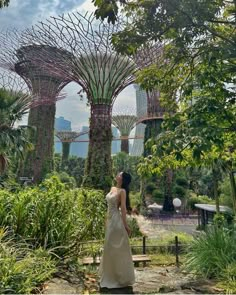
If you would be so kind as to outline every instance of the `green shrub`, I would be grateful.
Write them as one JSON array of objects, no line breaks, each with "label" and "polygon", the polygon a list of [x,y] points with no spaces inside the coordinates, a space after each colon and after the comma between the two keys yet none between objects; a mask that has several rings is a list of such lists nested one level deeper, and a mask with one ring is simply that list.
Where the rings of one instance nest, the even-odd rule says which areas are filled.
[{"label": "green shrub", "polygon": [[52,273],[56,271],[55,267],[55,263],[47,252],[41,248],[34,250],[30,249],[23,243],[19,243],[13,244],[13,242],[5,239],[4,235],[3,230],[0,230],[0,293],[3,294],[29,294],[37,288],[39,284],[43,282],[50,277]]},{"label": "green shrub", "polygon": [[222,205],[229,206],[231,209],[233,206],[232,193],[230,183],[228,176],[220,185],[220,204]]},{"label": "green shrub", "polygon": [[131,207],[133,208],[137,208],[139,210],[142,205],[142,197],[140,192],[135,192],[137,193],[132,192],[130,193],[130,197]]},{"label": "green shrub", "polygon": [[174,187],[174,195],[179,198],[184,198],[184,197],[186,194],[186,189],[181,186],[177,185]]},{"label": "green shrub", "polygon": [[228,294],[235,294],[236,292],[236,262],[231,262],[233,263],[228,264],[226,268],[222,271],[220,280],[222,281],[217,285],[217,286],[224,289],[227,295]]},{"label": "green shrub", "polygon": [[152,193],[152,197],[154,202],[161,203],[163,203],[164,199],[164,195],[163,192],[157,189],[155,189]]},{"label": "green shrub", "polygon": [[236,263],[236,237],[228,229],[211,226],[207,231],[202,233],[197,237],[193,240],[190,246],[186,255],[186,270],[194,272],[208,278],[220,278],[224,270],[232,263]]},{"label": "green shrub", "polygon": [[157,189],[156,185],[153,183],[148,183],[145,188],[145,192],[148,194],[152,194],[155,189]]},{"label": "green shrub", "polygon": [[131,231],[131,238],[133,238],[142,236],[142,233],[141,233],[136,219],[131,216],[127,216],[127,222],[129,227]]},{"label": "green shrub", "polygon": [[202,195],[196,196],[198,195],[193,194],[188,200],[187,206],[192,210],[196,210],[195,204],[215,204],[215,201],[204,195],[200,196]]},{"label": "green shrub", "polygon": [[218,214],[218,213],[214,215],[213,222],[214,225],[219,227],[223,226],[226,222],[225,218],[223,214]]},{"label": "green shrub", "polygon": [[49,178],[53,177],[54,176],[58,178],[65,186],[68,189],[72,189],[76,188],[76,179],[75,181],[74,177],[68,176],[70,175],[65,172],[61,172],[59,173],[57,172],[52,172],[54,173],[47,174],[46,179]]},{"label": "green shrub", "polygon": [[188,184],[189,186],[188,181],[186,178],[182,177],[178,177],[177,179],[176,177],[176,184],[179,186],[186,188],[188,188]]},{"label": "green shrub", "polygon": [[104,201],[104,195],[102,191],[86,189],[82,189],[68,190],[64,184],[60,182],[58,178],[54,177],[47,179],[38,187],[24,189],[16,194],[4,190],[0,190],[0,225],[8,227],[15,236],[25,239],[35,247],[41,246],[46,249],[53,248],[55,253],[62,255],[69,251],[80,241],[87,240],[91,240],[103,238],[104,234],[104,221],[106,208]]}]

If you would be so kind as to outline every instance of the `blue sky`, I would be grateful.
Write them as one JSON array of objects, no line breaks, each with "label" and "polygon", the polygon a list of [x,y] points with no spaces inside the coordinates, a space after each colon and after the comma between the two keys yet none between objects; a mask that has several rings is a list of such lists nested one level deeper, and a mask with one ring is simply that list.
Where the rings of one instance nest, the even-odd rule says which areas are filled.
[{"label": "blue sky", "polygon": [[[95,10],[92,1],[86,0],[10,0],[10,6],[0,10],[0,31],[10,28],[14,28],[23,29],[32,25],[51,16],[66,13],[77,10],[82,13],[87,11],[91,12]],[[56,117],[63,116],[72,122],[72,130],[79,130],[84,125],[88,125],[89,113],[89,108],[86,104],[86,98],[81,101],[77,93],[81,89],[76,83],[71,83],[62,90],[66,93],[66,99],[57,102],[57,106]],[[133,86],[129,86],[119,94],[114,105],[114,109],[120,109],[128,107],[135,110],[135,91]]]}]

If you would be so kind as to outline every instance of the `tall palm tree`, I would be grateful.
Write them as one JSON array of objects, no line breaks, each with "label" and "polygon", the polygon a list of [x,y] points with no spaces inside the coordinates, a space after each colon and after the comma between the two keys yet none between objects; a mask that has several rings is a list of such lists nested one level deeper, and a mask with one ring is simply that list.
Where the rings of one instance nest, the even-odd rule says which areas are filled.
[{"label": "tall palm tree", "polygon": [[28,126],[15,126],[16,122],[21,120],[23,116],[27,113],[30,106],[31,100],[31,96],[22,92],[18,91],[8,90],[4,88],[0,88],[0,175],[4,173],[8,164],[10,157],[22,157],[25,151],[32,148],[32,145],[29,141],[29,130]]}]

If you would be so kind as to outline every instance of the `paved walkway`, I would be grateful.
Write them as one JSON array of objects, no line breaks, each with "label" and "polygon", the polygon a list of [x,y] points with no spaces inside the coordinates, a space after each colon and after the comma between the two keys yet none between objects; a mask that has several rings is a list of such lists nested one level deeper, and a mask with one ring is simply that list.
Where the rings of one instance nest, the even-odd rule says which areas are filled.
[{"label": "paved walkway", "polygon": [[145,268],[136,268],[135,271],[136,282],[133,287],[117,289],[105,289],[99,290],[99,287],[96,275],[90,275],[85,278],[84,282],[80,282],[79,278],[71,278],[70,281],[60,278],[55,278],[48,282],[44,291],[44,294],[152,294],[159,293],[182,294],[213,294],[222,293],[222,290],[217,289],[215,286],[215,282],[204,280],[194,280],[192,276],[175,267],[147,267]]},{"label": "paved walkway", "polygon": [[196,224],[190,223],[189,224],[186,222],[181,224],[174,221],[170,221],[168,225],[168,223],[161,224],[158,219],[152,219],[146,218],[141,215],[135,216],[135,217],[138,223],[140,229],[142,233],[144,233],[147,237],[154,238],[158,238],[163,236],[168,233],[173,232],[177,233],[180,232],[184,232],[189,234],[194,235],[196,231]]},{"label": "paved walkway", "polygon": [[[135,268],[135,272],[136,282],[133,288],[118,289],[106,290],[108,289],[99,290],[98,278],[95,270],[93,273],[89,274],[84,278],[68,275],[64,272],[58,277],[53,279],[45,285],[44,294],[147,294],[160,293],[183,294],[199,294],[206,293],[211,294],[218,293],[222,293],[222,290],[215,289],[215,283],[210,281],[196,281],[193,276],[174,266],[163,267],[157,266],[150,266],[145,268],[141,267]],[[159,238],[171,232],[176,232],[180,231],[194,234],[196,226],[197,225],[175,224],[168,225],[168,224],[161,225],[152,220],[143,217],[140,215],[135,217],[140,227],[141,231],[151,238]]]}]

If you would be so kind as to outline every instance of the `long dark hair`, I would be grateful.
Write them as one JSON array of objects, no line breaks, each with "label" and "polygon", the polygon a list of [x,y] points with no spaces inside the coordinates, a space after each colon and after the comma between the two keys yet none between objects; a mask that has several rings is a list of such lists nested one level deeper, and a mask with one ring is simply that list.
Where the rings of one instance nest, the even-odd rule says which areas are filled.
[{"label": "long dark hair", "polygon": [[132,179],[131,175],[130,174],[126,172],[122,172],[122,184],[121,188],[125,189],[126,193],[126,205],[127,213],[131,213],[132,209],[130,204],[129,193],[129,185]]}]

